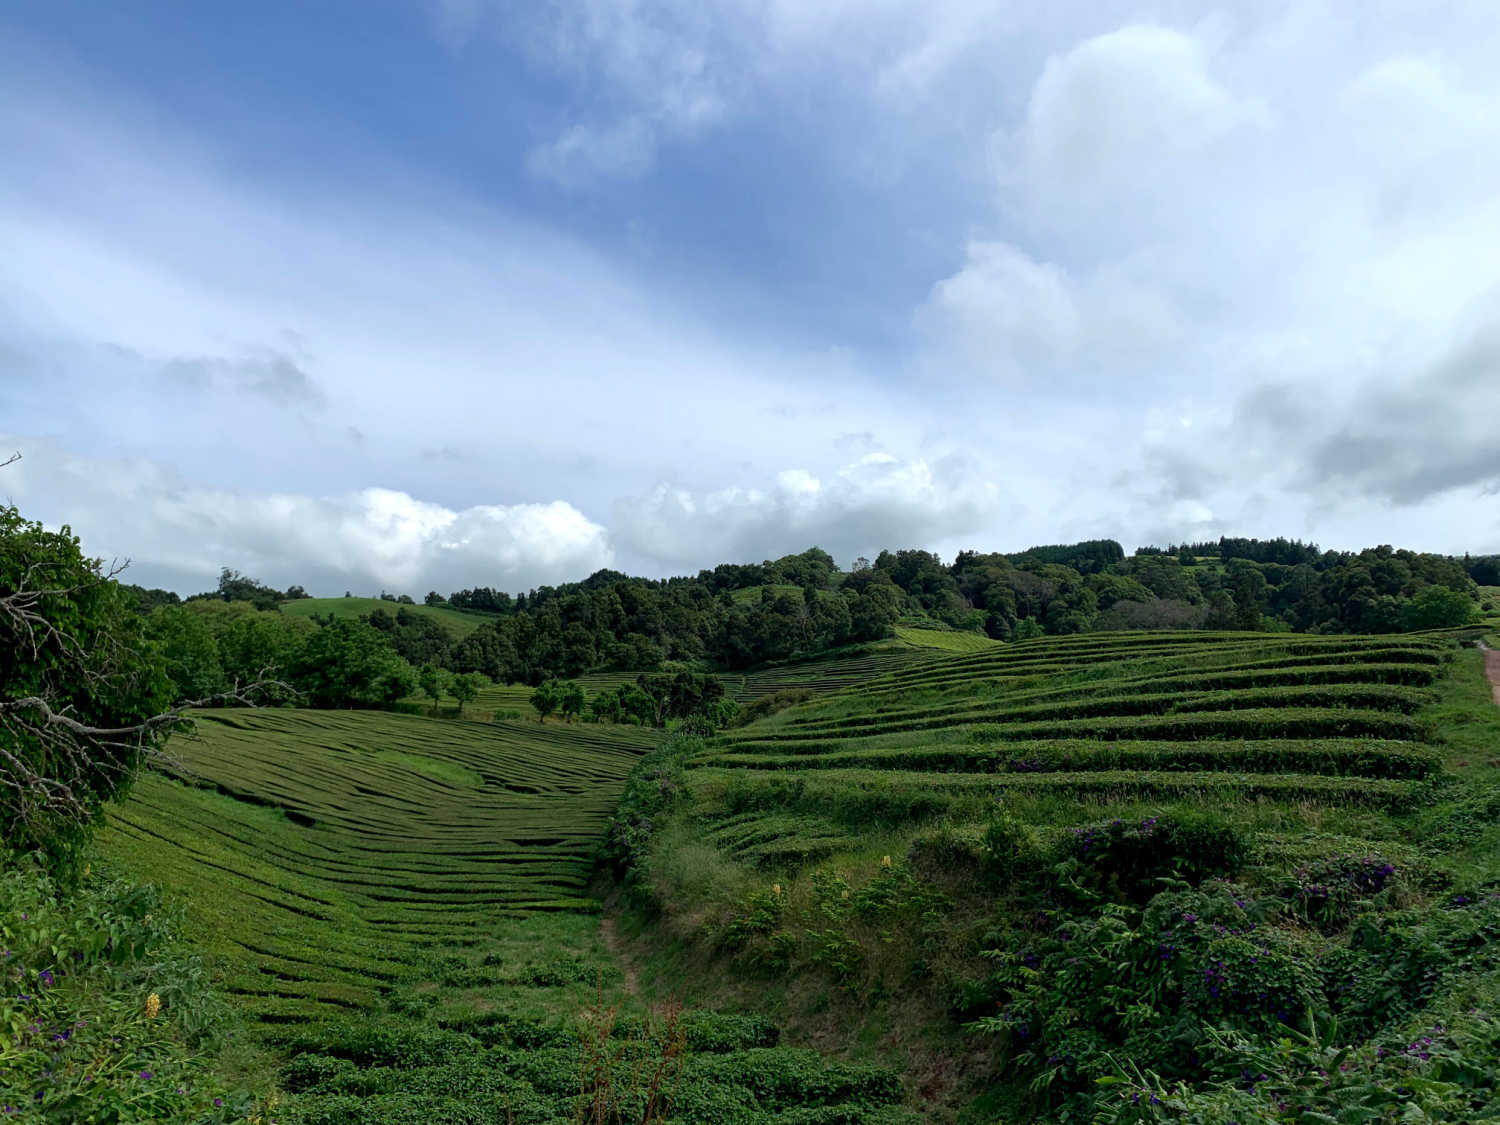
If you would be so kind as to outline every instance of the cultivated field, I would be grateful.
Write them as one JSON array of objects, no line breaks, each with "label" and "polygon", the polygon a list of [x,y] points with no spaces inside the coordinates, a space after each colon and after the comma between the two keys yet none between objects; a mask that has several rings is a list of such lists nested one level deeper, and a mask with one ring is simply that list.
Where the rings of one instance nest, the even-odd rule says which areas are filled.
[{"label": "cultivated field", "polygon": [[[566,1125],[597,1106],[616,1105],[641,1113],[653,1073],[669,1078],[680,1119],[751,1125],[787,1120],[915,1125],[899,1075],[887,1068],[830,1061],[813,1050],[780,1045],[777,1026],[753,1016],[702,1010],[650,1012],[605,944],[596,900],[588,892],[593,853],[630,767],[659,740],[656,732],[587,724],[446,722],[375,712],[233,710],[203,713],[197,740],[172,744],[182,761],[176,777],[147,776],[110,816],[100,844],[109,860],[135,878],[162,883],[187,905],[189,935],[209,955],[218,985],[251,1021],[250,1040],[225,1055],[257,1084],[279,1086],[274,1119],[286,1124],[408,1125],[428,1121],[497,1125]],[[152,981],[170,1007],[173,983]]]},{"label": "cultivated field", "polygon": [[[1464,914],[1497,884],[1500,724],[1469,629],[1381,636],[1182,632],[1074,635],[911,659],[698,744],[674,746],[683,798],[658,818],[657,843],[648,853],[651,889],[679,943],[695,952],[707,997],[759,987],[774,1017],[793,1026],[819,1026],[835,1010],[853,1035],[895,1025],[925,1029],[893,1039],[909,1073],[936,1075],[934,1120],[953,1120],[976,1094],[996,1121],[1050,1120],[1064,1103],[1085,1120],[1134,1121],[1130,1107],[1107,1104],[1102,1077],[1146,1098],[1153,1087],[1125,1077],[1119,1059],[1195,1081],[1235,1083],[1214,1062],[1189,1056],[1174,1036],[1202,1036],[1203,1020],[1221,1019],[1267,1039],[1324,1028],[1334,1015],[1362,1047],[1360,1074],[1385,1074],[1378,1045],[1427,1034],[1460,1011],[1486,1028],[1490,959],[1468,960],[1469,929],[1488,924]],[[1295,987],[1262,1012],[1282,983],[1251,986],[1269,949]],[[1370,925],[1423,954],[1391,959],[1355,924]],[[1225,914],[1216,929],[1183,933],[1222,901]],[[979,1050],[959,1077],[942,1060]],[[650,806],[650,793],[630,785],[626,801]],[[1421,965],[1451,966],[1442,983]]]},{"label": "cultivated field", "polygon": [[[811,808],[838,793],[922,794],[928,804],[1017,791],[1111,796],[1251,796],[1391,808],[1409,807],[1440,762],[1423,744],[1429,728],[1414,712],[1434,698],[1429,689],[1444,658],[1439,642],[1427,640],[1182,634],[1097,635],[1027,642],[896,670],[848,692],[819,698],[724,737],[694,762],[701,780],[733,781],[740,803],[756,804],[755,792],[787,793],[792,775],[801,794],[789,803]],[[750,818],[737,818],[733,831],[742,835]]]},{"label": "cultivated field", "polygon": [[461,639],[488,622],[495,620],[494,615],[476,611],[459,610],[448,606],[403,605],[378,598],[360,597],[341,598],[304,598],[281,603],[281,612],[290,616],[309,618],[333,616],[338,619],[358,619],[380,609],[392,616],[402,609],[432,618],[440,623],[457,639]]},{"label": "cultivated field", "polygon": [[366,1006],[391,976],[390,960],[427,942],[470,945],[493,933],[498,921],[542,912],[596,909],[586,892],[590,852],[633,761],[656,741],[652,732],[604,727],[452,724],[384,713],[238,710],[205,713],[198,721],[199,739],[174,743],[186,781],[149,776],[111,817],[105,846],[144,873],[188,891],[228,968],[226,985],[255,1016],[275,1021],[326,1016],[334,1009]]}]

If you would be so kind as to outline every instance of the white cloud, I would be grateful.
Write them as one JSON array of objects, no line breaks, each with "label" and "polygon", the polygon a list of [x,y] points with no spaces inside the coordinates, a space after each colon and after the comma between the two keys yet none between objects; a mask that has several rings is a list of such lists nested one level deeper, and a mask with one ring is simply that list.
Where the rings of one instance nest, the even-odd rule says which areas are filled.
[{"label": "white cloud", "polygon": [[23,459],[5,471],[4,488],[27,516],[41,510],[56,514],[48,523],[72,525],[90,554],[132,559],[129,581],[166,584],[187,592],[210,588],[221,566],[230,565],[280,588],[295,583],[327,595],[351,586],[366,593],[377,587],[417,594],[481,584],[512,590],[578,579],[615,561],[606,530],[566,502],[478,505],[456,510],[391,489],[367,488],[337,496],[227,491],[195,487],[160,465],[146,460],[110,461],[70,453],[52,441],[9,435],[0,444],[23,452]]},{"label": "white cloud", "polygon": [[781,470],[768,487],[732,486],[703,493],[665,482],[646,495],[618,502],[614,525],[622,546],[659,563],[677,567],[703,566],[706,560],[753,560],[820,546],[843,561],[890,546],[934,546],[958,537],[993,535],[1008,505],[998,486],[964,458],[902,460],[886,452],[872,452],[821,478],[804,469]]}]

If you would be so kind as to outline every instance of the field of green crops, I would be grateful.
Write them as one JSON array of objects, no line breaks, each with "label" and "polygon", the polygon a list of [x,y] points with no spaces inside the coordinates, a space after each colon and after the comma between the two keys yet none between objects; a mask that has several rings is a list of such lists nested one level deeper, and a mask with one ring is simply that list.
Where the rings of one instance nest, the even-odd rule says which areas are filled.
[{"label": "field of green crops", "polygon": [[798,862],[857,846],[861,829],[948,817],[981,819],[997,800],[1029,796],[1104,803],[1125,801],[1268,802],[1398,811],[1416,806],[1443,764],[1427,743],[1433,728],[1420,713],[1446,660],[1444,642],[1434,639],[1180,634],[1096,635],[1026,642],[901,666],[847,691],[829,693],[721,737],[693,761],[692,778],[711,806],[709,837],[735,858],[764,866]]},{"label": "field of green crops", "polygon": [[[824,689],[787,708],[698,744],[671,744],[683,797],[656,817],[654,842],[636,846],[649,895],[681,951],[692,949],[705,996],[758,988],[773,1016],[793,1026],[819,1026],[835,1010],[856,1036],[907,1021],[925,1033],[898,1037],[909,1073],[941,1069],[941,1058],[991,1045],[940,1098],[935,1119],[966,1119],[961,1107],[977,1095],[995,1121],[1051,1120],[1065,1102],[1091,1119],[1096,1078],[1110,1073],[1112,1055],[1063,1056],[1075,1036],[1191,1074],[1170,1046],[1130,1047],[1131,1027],[1180,1026],[1141,1010],[1067,1016],[1076,992],[1039,1000],[1024,1023],[1016,1005],[1042,987],[1030,949],[1061,941],[1057,971],[1066,971],[1068,933],[1078,927],[1140,924],[1139,909],[1155,891],[1174,886],[1194,903],[1215,893],[1190,848],[1132,890],[1130,870],[1092,876],[1087,841],[1119,834],[1153,863],[1175,854],[1151,833],[1205,834],[1216,877],[1234,876],[1238,906],[1266,919],[1328,892],[1318,871],[1389,870],[1396,886],[1359,907],[1407,943],[1434,942],[1426,958],[1447,959],[1448,921],[1421,929],[1431,912],[1465,905],[1500,878],[1500,827],[1487,810],[1500,807],[1500,727],[1470,630],[1375,637],[1193,632],[1075,635],[951,652],[881,651],[840,685],[834,666],[777,669],[748,678],[764,695],[782,684]],[[1264,938],[1311,973],[1369,958],[1401,1000],[1358,1010],[1367,1029],[1388,1018],[1393,1037],[1427,1016],[1399,964],[1345,946],[1344,922],[1282,922]],[[1026,1037],[1042,1017],[1057,1024],[1050,1058],[1027,1054]],[[1348,1006],[1337,984],[1307,986],[1324,1019]],[[1453,1004],[1500,986],[1485,975],[1455,991]],[[657,971],[682,983],[687,974],[663,956]],[[626,798],[633,811],[653,801],[630,785]],[[1304,1032],[1306,1020],[1288,1008],[1283,1025]]]},{"label": "field of green crops", "polygon": [[548,725],[444,723],[385,713],[239,710],[205,713],[198,721],[198,739],[173,743],[180,760],[180,778],[148,777],[112,815],[104,845],[129,865],[146,856],[143,873],[186,891],[229,970],[225,984],[256,1017],[270,1021],[318,1017],[370,1003],[390,974],[391,957],[432,941],[469,946],[493,931],[498,921],[543,912],[594,909],[587,891],[590,851],[630,766],[655,740],[637,729]]},{"label": "field of green crops", "polygon": [[442,624],[456,639],[461,639],[482,625],[494,619],[494,615],[476,611],[459,610],[448,606],[402,605],[378,598],[362,597],[341,598],[306,598],[281,603],[281,612],[290,616],[307,618],[333,616],[339,619],[358,619],[379,609],[393,616],[402,609],[421,615],[430,617]]},{"label": "field of green crops", "polygon": [[[172,769],[140,780],[128,801],[113,809],[99,843],[105,860],[134,879],[163,885],[186,907],[188,936],[207,956],[216,984],[241,1014],[247,1033],[228,1053],[224,1085],[254,1087],[282,1125],[409,1125],[415,1121],[563,1125],[595,1105],[641,1106],[656,1067],[670,1077],[681,1118],[751,1125],[804,1111],[808,1120],[855,1120],[913,1125],[901,1077],[889,1068],[827,1060],[815,1050],[781,1045],[777,1026],[752,1015],[648,1006],[605,945],[598,898],[590,892],[594,852],[628,771],[660,739],[656,731],[586,724],[454,722],[376,712],[225,710],[201,714],[195,740],[174,739]],[[170,1006],[171,982],[154,983]]]}]

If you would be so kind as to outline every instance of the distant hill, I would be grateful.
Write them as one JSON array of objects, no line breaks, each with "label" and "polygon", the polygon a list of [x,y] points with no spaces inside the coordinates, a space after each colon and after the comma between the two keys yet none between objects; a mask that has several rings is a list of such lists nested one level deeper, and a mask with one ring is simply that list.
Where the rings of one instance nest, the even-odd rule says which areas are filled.
[{"label": "distant hill", "polygon": [[456,609],[444,606],[406,605],[369,597],[339,597],[335,598],[304,598],[281,603],[281,611],[288,616],[307,618],[332,616],[342,619],[355,619],[366,616],[378,610],[383,610],[393,616],[401,609],[432,618],[442,624],[456,640],[462,640],[481,626],[495,619],[495,615],[478,611]]}]

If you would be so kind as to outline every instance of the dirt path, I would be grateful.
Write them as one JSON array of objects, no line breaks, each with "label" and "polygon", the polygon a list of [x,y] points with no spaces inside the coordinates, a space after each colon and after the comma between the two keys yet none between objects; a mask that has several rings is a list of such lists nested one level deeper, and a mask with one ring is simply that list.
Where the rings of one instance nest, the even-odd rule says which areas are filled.
[{"label": "dirt path", "polygon": [[[601,932],[604,945],[620,966],[623,972],[627,992],[633,996],[639,996],[639,977],[638,970],[625,950],[625,943],[620,937],[613,918],[606,915],[602,918]],[[1500,699],[1500,686],[1496,686],[1497,699]],[[1497,674],[1500,674],[1500,664],[1496,664]]]},{"label": "dirt path", "polygon": [[1481,641],[1478,647],[1484,652],[1485,669],[1487,677],[1491,685],[1496,704],[1500,707],[1500,650],[1490,648]]}]

